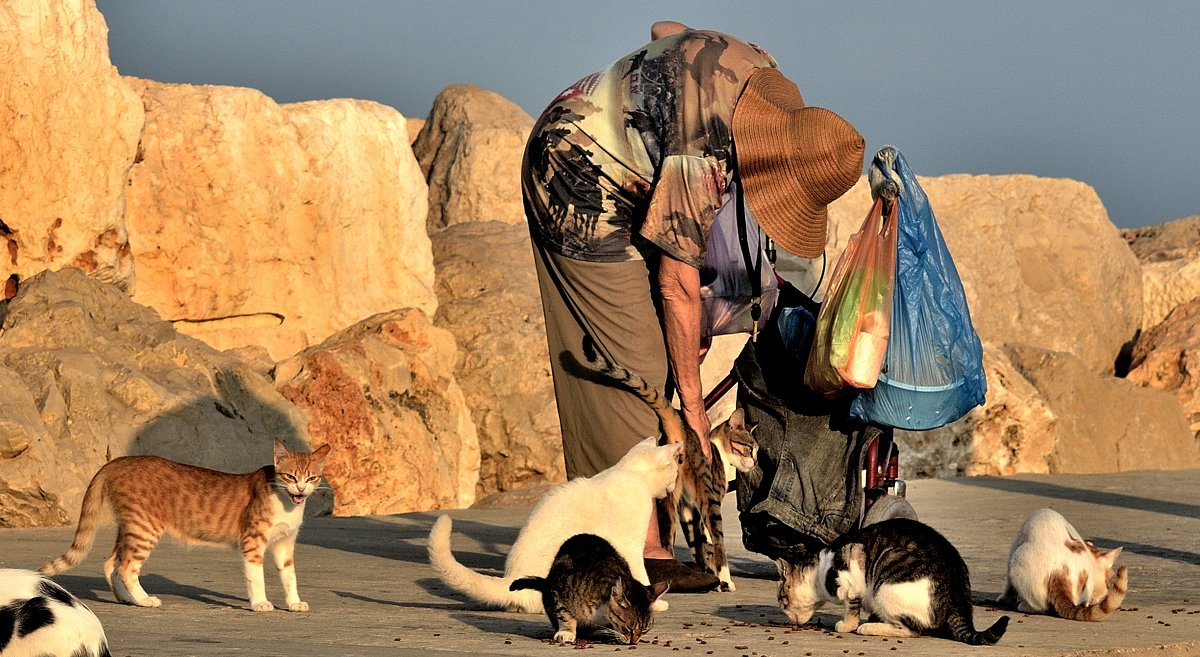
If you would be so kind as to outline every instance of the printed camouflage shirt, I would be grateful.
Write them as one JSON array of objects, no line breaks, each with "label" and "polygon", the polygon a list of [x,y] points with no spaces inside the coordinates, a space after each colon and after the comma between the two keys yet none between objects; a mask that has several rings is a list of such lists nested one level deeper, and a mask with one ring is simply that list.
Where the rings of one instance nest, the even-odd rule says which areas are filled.
[{"label": "printed camouflage shirt", "polygon": [[541,115],[528,142],[521,176],[529,220],[536,235],[551,249],[574,259],[608,262],[641,259],[639,247],[649,242],[676,259],[698,267],[703,258],[707,233],[732,174],[730,145],[733,108],[746,81],[756,69],[777,66],[773,58],[756,46],[717,32],[689,30],[651,43],[611,65],[607,70],[589,75],[562,92]]}]

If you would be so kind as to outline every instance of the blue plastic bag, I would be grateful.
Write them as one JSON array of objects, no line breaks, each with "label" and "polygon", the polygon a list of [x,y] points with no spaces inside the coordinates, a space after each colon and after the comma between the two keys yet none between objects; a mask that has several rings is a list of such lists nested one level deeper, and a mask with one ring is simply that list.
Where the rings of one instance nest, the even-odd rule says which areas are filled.
[{"label": "blue plastic bag", "polygon": [[923,430],[936,428],[957,420],[973,408],[984,403],[987,386],[983,366],[981,343],[972,325],[962,283],[925,194],[901,154],[892,147],[885,147],[875,156],[869,174],[874,192],[882,180],[889,179],[899,186],[897,260],[890,336],[883,371],[875,388],[863,391],[851,404],[852,417],[902,429]]}]

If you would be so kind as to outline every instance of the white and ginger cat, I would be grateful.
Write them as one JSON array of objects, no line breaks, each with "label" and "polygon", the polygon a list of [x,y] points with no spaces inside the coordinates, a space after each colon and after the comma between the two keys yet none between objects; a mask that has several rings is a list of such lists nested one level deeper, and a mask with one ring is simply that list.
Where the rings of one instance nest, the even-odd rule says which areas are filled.
[{"label": "white and ginger cat", "polygon": [[106,636],[99,620],[80,600],[45,576],[26,570],[0,569],[0,657],[110,657]]},{"label": "white and ginger cat", "polygon": [[238,545],[242,554],[250,604],[255,611],[270,611],[274,608],[265,595],[263,564],[265,554],[270,551],[278,568],[289,611],[306,612],[310,607],[298,596],[294,560],[294,548],[308,496],[317,488],[331,446],[325,444],[311,453],[289,451],[280,441],[274,440],[274,464],[245,474],[230,474],[146,455],[121,457],[106,463],[94,476],[85,492],[80,519],[72,545],[63,556],[43,566],[39,572],[50,575],[68,570],[86,556],[94,541],[99,511],[106,498],[118,523],[116,544],[103,566],[104,577],[118,600],[144,607],[160,607],[160,599],[147,594],[138,581],[142,566],[165,532],[190,543],[220,543]]},{"label": "white and ginger cat", "polygon": [[[559,547],[575,534],[590,533],[605,539],[628,564],[634,579],[645,585],[650,585],[642,554],[653,501],[664,497],[674,488],[681,455],[681,446],[677,444],[658,446],[652,436],[636,444],[613,466],[589,478],[577,478],[557,486],[546,493],[533,510],[510,550],[502,578],[481,574],[462,565],[454,558],[451,548],[451,519],[443,514],[433,525],[428,542],[430,563],[443,581],[452,588],[476,600],[495,607],[527,613],[543,613],[542,593],[530,589],[510,591],[509,587],[514,580],[525,577],[547,577]],[[654,603],[656,612],[666,609],[665,602],[661,598]]]},{"label": "white and ginger cat", "polygon": [[1005,590],[997,602],[1025,613],[1051,613],[1066,619],[1085,621],[1100,621],[1118,609],[1128,589],[1128,571],[1125,565],[1114,570],[1114,564],[1122,549],[1101,550],[1082,538],[1060,513],[1048,508],[1034,510],[1025,520],[1011,546]]}]

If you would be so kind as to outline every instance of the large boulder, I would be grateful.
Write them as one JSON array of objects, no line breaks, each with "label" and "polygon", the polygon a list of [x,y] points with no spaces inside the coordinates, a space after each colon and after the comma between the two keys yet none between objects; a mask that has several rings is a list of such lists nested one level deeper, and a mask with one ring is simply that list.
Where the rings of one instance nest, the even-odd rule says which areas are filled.
[{"label": "large boulder", "polygon": [[183,462],[233,472],[248,472],[271,462],[271,438],[278,437],[295,449],[307,445],[303,415],[275,391],[270,380],[233,358],[176,331],[151,309],[132,302],[121,289],[86,276],[80,269],[68,268],[57,272],[47,271],[26,280],[0,328],[0,527],[62,524],[75,521],[84,491],[94,472],[109,459],[128,454],[155,454]]},{"label": "large boulder", "polygon": [[328,442],[334,446],[324,473],[335,491],[334,515],[386,514],[468,506],[474,501],[480,466],[479,442],[464,397],[454,377],[457,352],[452,333],[432,325],[422,310],[409,308],[374,315],[275,366],[275,383],[279,392],[306,412],[308,432],[314,443]]},{"label": "large boulder", "polygon": [[1020,473],[1096,473],[1146,469],[1180,469],[1200,467],[1200,448],[1189,429],[1180,405],[1171,395],[1118,378],[1092,373],[1076,355],[1012,343],[1002,350],[985,345],[985,364],[989,386],[987,403],[946,427],[924,432],[898,431],[905,476],[1001,475]]},{"label": "large boulder", "polygon": [[[1112,374],[1118,357],[1141,326],[1142,296],[1141,266],[1109,218],[1093,188],[1080,182],[1023,175],[990,176],[952,175],[920,179],[962,279],[975,327],[982,339],[1000,345],[1010,341],[1075,354],[1093,373]],[[830,279],[829,273],[853,233],[859,229],[872,201],[864,178],[831,207],[826,272],[818,298]],[[812,291],[820,271],[821,262],[786,259],[783,270],[792,274],[801,290]]]},{"label": "large boulder", "polygon": [[1147,331],[1165,319],[1174,309],[1200,296],[1200,215],[1154,225],[1128,230],[1121,232],[1142,265],[1144,310],[1142,328]]},{"label": "large boulder", "polygon": [[452,85],[443,90],[435,100],[429,116],[412,146],[429,186],[428,226],[431,233],[456,223],[486,219],[518,225],[525,222],[520,184],[520,169],[525,144],[534,120],[514,103],[493,92],[470,85]]},{"label": "large boulder", "polygon": [[439,308],[433,323],[453,333],[460,348],[455,373],[475,422],[482,454],[478,491],[479,497],[543,481],[560,482],[565,480],[560,431],[547,350],[544,317],[527,226],[497,222],[458,223],[432,236]]},{"label": "large boulder", "polygon": [[961,419],[938,429],[927,431],[896,431],[896,437],[901,446],[901,470],[904,477],[915,478],[937,476],[1009,475],[1019,473],[1046,473],[1051,471],[1052,458],[1058,438],[1056,416],[1037,388],[1016,368],[1003,349],[984,342],[984,365],[988,386],[986,404],[971,411]]},{"label": "large boulder", "polygon": [[103,280],[127,288],[134,276],[124,218],[124,193],[129,168],[133,163],[143,120],[141,101],[110,64],[106,23],[91,0],[10,0],[0,10],[0,160],[0,281],[15,273],[24,279],[46,268],[78,267]]},{"label": "large boulder", "polygon": [[146,105],[146,126],[138,162],[129,176],[127,223],[139,273],[133,299],[155,308],[180,329],[223,349],[259,344],[279,360],[375,313],[403,306],[435,312],[432,256],[425,228],[427,190],[408,143],[406,119],[393,109],[368,101],[338,100],[279,105],[259,91],[241,88],[167,84],[128,78]]},{"label": "large boulder", "polygon": [[1173,394],[1182,405],[1187,415],[1191,431],[1200,439],[1200,298],[1195,298],[1170,312],[1165,319],[1140,336],[1132,351],[1132,367],[1127,378],[1135,383]]}]

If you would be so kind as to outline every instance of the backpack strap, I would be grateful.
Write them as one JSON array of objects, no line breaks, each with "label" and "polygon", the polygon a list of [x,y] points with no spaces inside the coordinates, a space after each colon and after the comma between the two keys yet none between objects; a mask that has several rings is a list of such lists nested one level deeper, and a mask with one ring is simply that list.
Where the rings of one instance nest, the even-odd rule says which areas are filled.
[{"label": "backpack strap", "polygon": [[733,179],[736,192],[735,205],[738,234],[743,259],[746,264],[750,279],[752,295],[751,317],[752,323],[751,341],[756,341],[761,313],[761,278],[762,264],[761,249],[756,248],[752,259],[748,240],[744,201],[744,193],[741,179],[735,167]]}]

